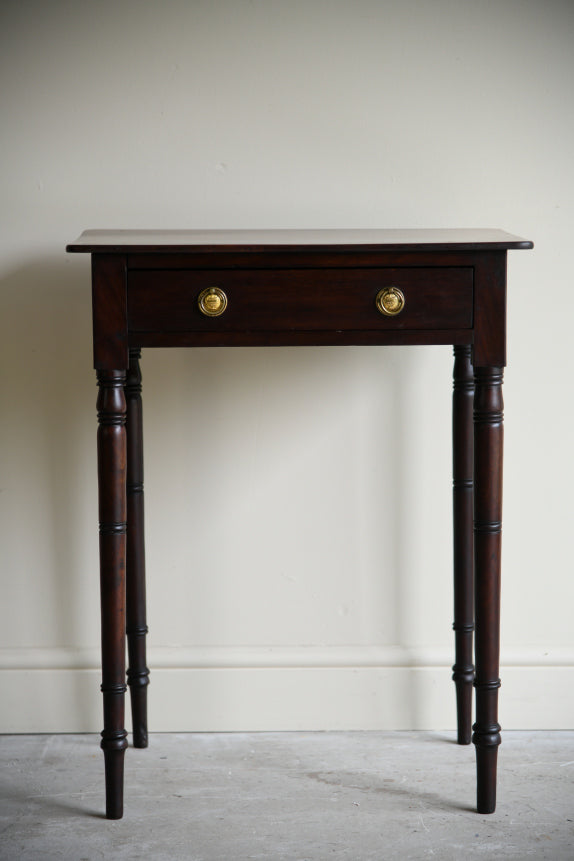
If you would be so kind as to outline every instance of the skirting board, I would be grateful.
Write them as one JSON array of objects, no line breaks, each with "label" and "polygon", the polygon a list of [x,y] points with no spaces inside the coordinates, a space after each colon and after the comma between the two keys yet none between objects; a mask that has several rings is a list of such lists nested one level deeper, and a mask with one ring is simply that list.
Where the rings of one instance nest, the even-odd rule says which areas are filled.
[{"label": "skirting board", "polygon": [[[195,653],[192,666],[182,663],[191,656],[182,653],[177,663],[168,652],[150,653],[149,722],[150,732],[378,730],[453,730],[455,726],[455,698],[449,663],[431,663],[432,654],[405,657],[404,652],[357,649],[355,653],[310,649],[305,660],[297,650],[256,650],[248,661],[245,651],[232,661],[229,652],[217,659],[217,650]],[[100,732],[101,724],[100,675],[95,654],[81,656],[61,650],[60,661],[46,651],[39,667],[37,654],[4,650],[0,655],[0,733]],[[528,665],[524,653],[501,667],[500,721],[504,729],[574,729],[574,663],[569,656],[547,656]],[[126,725],[130,728],[129,706],[126,710]]]}]

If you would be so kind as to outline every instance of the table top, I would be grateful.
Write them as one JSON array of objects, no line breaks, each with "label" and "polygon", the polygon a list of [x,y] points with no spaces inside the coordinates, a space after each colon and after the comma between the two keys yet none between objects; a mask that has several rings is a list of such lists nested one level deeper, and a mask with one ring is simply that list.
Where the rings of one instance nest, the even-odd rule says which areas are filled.
[{"label": "table top", "polygon": [[324,230],[312,229],[308,230],[87,230],[74,242],[67,246],[67,252],[104,253],[136,253],[144,250],[156,252],[238,251],[247,252],[274,251],[299,251],[303,248],[309,251],[343,251],[347,252],[448,250],[457,251],[528,249],[534,247],[532,242],[498,229],[332,229]]}]

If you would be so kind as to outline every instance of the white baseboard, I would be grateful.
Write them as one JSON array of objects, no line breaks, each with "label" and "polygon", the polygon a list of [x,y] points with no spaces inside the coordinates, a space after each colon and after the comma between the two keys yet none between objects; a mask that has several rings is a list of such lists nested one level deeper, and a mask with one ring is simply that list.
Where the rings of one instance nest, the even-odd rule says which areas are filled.
[{"label": "white baseboard", "polygon": [[[446,650],[409,650],[382,647],[262,648],[151,648],[152,683],[149,689],[149,731],[239,731],[371,729],[394,730],[455,729],[454,689]],[[0,650],[0,733],[96,732],[101,729],[98,650]],[[506,729],[572,729],[574,725],[574,656],[565,652],[522,650],[507,655],[502,667],[501,722]]]}]

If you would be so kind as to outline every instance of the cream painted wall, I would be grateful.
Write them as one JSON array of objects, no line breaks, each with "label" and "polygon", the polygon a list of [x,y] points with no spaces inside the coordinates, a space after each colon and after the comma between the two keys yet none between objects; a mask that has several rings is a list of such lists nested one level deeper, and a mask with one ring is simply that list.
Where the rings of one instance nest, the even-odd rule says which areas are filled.
[{"label": "cream painted wall", "polygon": [[[0,731],[99,730],[97,530],[95,467],[95,379],[92,369],[88,259],[65,256],[64,245],[87,227],[500,227],[535,240],[535,251],[510,253],[505,494],[502,721],[506,727],[573,727],[574,706],[572,386],[572,238],[574,234],[574,3],[554,0],[503,0],[226,2],[10,0],[0,5],[1,118],[0,345]],[[450,508],[450,351],[449,347],[150,351],[144,354],[151,726],[152,730],[453,727]]]}]

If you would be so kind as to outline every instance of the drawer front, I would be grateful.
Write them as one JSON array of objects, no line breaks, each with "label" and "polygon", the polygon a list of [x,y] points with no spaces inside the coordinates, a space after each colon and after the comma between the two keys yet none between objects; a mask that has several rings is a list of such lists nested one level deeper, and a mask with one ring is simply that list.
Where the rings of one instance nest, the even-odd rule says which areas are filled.
[{"label": "drawer front", "polygon": [[[473,289],[473,267],[403,268],[256,270],[200,270],[130,271],[128,278],[128,311],[129,327],[132,332],[161,332],[322,331],[472,329]],[[228,304],[221,316],[207,317],[199,309],[198,298],[202,291],[214,287],[224,291]],[[397,316],[386,316],[377,309],[376,296],[386,287],[397,287],[404,295],[404,308]]]}]

